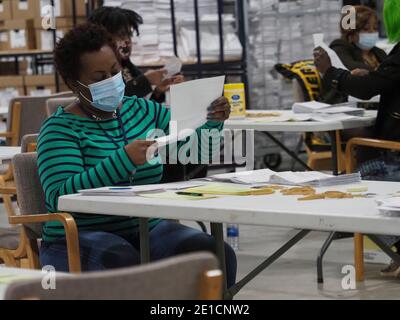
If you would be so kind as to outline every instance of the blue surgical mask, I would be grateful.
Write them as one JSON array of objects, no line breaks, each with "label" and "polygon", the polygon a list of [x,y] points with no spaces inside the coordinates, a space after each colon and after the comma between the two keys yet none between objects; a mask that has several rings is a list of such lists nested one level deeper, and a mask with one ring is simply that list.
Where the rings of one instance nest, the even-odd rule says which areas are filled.
[{"label": "blue surgical mask", "polygon": [[125,84],[122,77],[122,71],[112,77],[95,83],[88,86],[78,81],[82,86],[84,86],[90,90],[92,98],[92,102],[80,92],[80,95],[89,102],[90,102],[92,106],[100,110],[107,112],[112,112],[116,110],[123,99],[124,95],[125,88]]},{"label": "blue surgical mask", "polygon": [[379,39],[379,34],[378,32],[370,33],[363,32],[359,34],[359,41],[357,44],[358,47],[363,50],[369,50],[373,48],[375,46]]}]

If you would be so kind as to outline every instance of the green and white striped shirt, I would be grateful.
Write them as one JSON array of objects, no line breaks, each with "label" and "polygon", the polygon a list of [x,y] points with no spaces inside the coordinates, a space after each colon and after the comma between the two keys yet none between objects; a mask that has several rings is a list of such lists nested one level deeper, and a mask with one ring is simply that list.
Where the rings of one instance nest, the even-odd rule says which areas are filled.
[{"label": "green and white striped shirt", "polygon": [[[43,125],[40,132],[38,143],[38,170],[46,201],[46,206],[49,212],[57,212],[58,198],[63,195],[77,193],[80,189],[96,188],[105,186],[130,185],[129,177],[133,173],[133,184],[137,185],[159,183],[163,173],[163,166],[161,162],[149,163],[137,166],[132,163],[124,148],[125,142],[117,119],[110,119],[97,121],[66,112],[63,108],[59,107],[56,113],[49,118]],[[124,98],[120,113],[121,119],[129,142],[139,139],[146,139],[149,131],[155,129],[161,129],[168,135],[170,116],[170,111],[166,108],[155,102],[133,96]],[[125,217],[72,213],[80,231],[94,230],[114,233],[123,232],[138,226],[138,219],[133,217]],[[43,229],[43,240],[48,241],[53,241],[65,236],[64,228],[60,222],[46,222]],[[223,123],[210,121],[196,130],[199,140],[199,150],[201,150],[200,130],[205,129],[222,131]],[[207,140],[210,146],[206,148],[211,155],[219,147]],[[150,219],[150,228],[155,225],[161,220],[157,219]],[[108,136],[104,134],[103,129],[107,131]]]}]

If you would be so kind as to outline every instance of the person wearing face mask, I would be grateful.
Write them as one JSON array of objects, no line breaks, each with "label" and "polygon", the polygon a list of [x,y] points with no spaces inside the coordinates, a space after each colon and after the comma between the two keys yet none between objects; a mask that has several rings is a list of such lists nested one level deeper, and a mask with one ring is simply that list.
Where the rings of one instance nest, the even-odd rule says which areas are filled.
[{"label": "person wearing face mask", "polygon": [[[321,48],[314,49],[314,58],[317,69],[323,76],[326,81],[344,95],[350,95],[360,99],[367,100],[375,96],[380,95],[380,100],[378,114],[373,133],[373,137],[379,139],[395,141],[400,141],[400,92],[399,88],[400,78],[400,0],[385,0],[384,5],[384,20],[387,34],[390,41],[396,44],[390,53],[387,59],[383,61],[376,70],[372,70],[361,75],[354,74],[351,72],[333,67],[327,53]],[[400,157],[399,153],[391,152],[376,154],[374,158],[361,163],[358,169],[365,180],[373,180],[400,181]],[[400,277],[400,265],[393,263],[382,271],[382,275]],[[391,237],[381,237],[386,241],[388,245],[393,245],[397,248],[397,252],[400,253],[400,239]]]},{"label": "person wearing face mask", "polygon": [[[64,108],[60,107],[42,126],[38,141],[38,171],[49,212],[57,212],[57,205],[59,196],[76,193],[82,189],[95,188],[107,186],[121,186],[159,183],[163,172],[163,164],[159,161],[148,161],[149,148],[155,148],[154,141],[146,139],[154,129],[159,129],[168,134],[169,129],[170,111],[163,106],[153,101],[141,98],[124,96],[125,86],[122,76],[117,50],[112,39],[104,28],[93,24],[84,24],[70,31],[57,43],[54,52],[54,59],[57,70],[67,84],[77,95],[76,101]],[[140,262],[138,218],[101,215],[91,215],[72,213],[78,227],[82,269],[84,271],[126,267]],[[169,220],[150,219],[150,253],[152,261],[183,253],[195,251],[215,251],[215,242],[212,236],[200,231]],[[40,250],[40,260],[42,265],[53,265],[57,271],[68,271],[66,240],[63,226],[56,222],[47,222],[43,228],[43,239]],[[222,130],[224,121],[230,116],[230,105],[226,98],[222,97],[213,102],[209,108],[208,121],[195,131],[199,138],[202,130]],[[226,261],[228,286],[234,285],[236,274],[236,257],[232,248],[226,244]],[[198,139],[199,157],[211,154],[220,149],[220,142]],[[178,143],[178,153],[180,147],[185,146],[185,142]]]},{"label": "person wearing face mask", "polygon": [[[356,13],[356,29],[345,29],[340,22],[341,38],[334,40],[329,47],[335,51],[345,66],[355,75],[364,75],[371,71],[376,70],[383,61],[387,58],[387,54],[381,49],[375,46],[379,39],[378,26],[378,18],[376,13],[373,9],[361,5],[353,6]],[[332,104],[344,102],[348,100],[348,96],[339,91],[322,77],[322,89],[320,101]],[[342,20],[347,16],[343,16]]]},{"label": "person wearing face mask", "polygon": [[125,95],[130,96],[147,97],[158,102],[165,102],[165,94],[169,89],[170,85],[180,83],[184,81],[183,75],[176,75],[169,79],[165,79],[166,70],[162,69],[152,70],[143,73],[131,62],[130,58],[132,54],[132,43],[133,31],[139,36],[139,25],[143,23],[143,19],[139,14],[132,10],[116,7],[103,6],[93,11],[89,18],[89,22],[103,26],[112,36],[116,44],[118,53],[121,60],[122,72],[124,80],[126,84]]}]

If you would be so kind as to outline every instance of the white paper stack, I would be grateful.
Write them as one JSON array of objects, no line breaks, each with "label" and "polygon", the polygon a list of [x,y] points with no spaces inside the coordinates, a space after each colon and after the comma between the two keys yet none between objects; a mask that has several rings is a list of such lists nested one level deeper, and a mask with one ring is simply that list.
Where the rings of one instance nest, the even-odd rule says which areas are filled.
[{"label": "white paper stack", "polygon": [[[295,113],[305,113],[309,114],[310,113],[319,117],[324,115],[327,120],[330,117],[337,120],[341,115],[350,116],[364,116],[364,109],[358,108],[357,107],[355,102],[350,102],[332,105],[319,102],[315,101],[309,101],[307,102],[298,102],[293,104],[292,111]],[[348,118],[347,116],[342,119]]]},{"label": "white paper stack", "polygon": [[308,186],[319,187],[323,187],[347,184],[351,184],[361,182],[361,177],[360,173],[347,174],[335,176],[315,171],[295,172],[287,171],[277,173],[271,176],[270,183],[280,184],[287,185]]},{"label": "white paper stack", "polygon": [[248,171],[214,175],[207,178],[210,180],[225,182],[232,182],[241,184],[254,185],[276,184],[298,186],[309,186],[318,187],[339,185],[346,184],[351,184],[361,182],[361,177],[359,173],[341,175],[336,176],[314,171],[296,172],[289,171],[281,172],[276,172],[269,169],[263,169],[261,170]]},{"label": "white paper stack", "polygon": [[378,210],[382,213],[388,215],[400,215],[400,197],[398,196],[399,197],[394,197],[383,199],[377,200],[378,206]]}]

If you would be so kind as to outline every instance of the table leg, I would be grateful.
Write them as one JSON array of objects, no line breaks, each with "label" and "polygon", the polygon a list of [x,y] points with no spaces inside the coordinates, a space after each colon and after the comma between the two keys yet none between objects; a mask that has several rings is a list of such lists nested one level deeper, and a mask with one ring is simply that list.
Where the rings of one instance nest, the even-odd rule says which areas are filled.
[{"label": "table leg", "polygon": [[146,218],[139,218],[139,222],[140,242],[140,246],[141,264],[148,263],[150,260],[150,256],[149,235],[149,230],[148,219]]},{"label": "table leg", "polygon": [[400,256],[399,254],[394,252],[390,247],[379,238],[379,236],[375,235],[367,235],[371,240],[395,262],[398,264],[400,264]]},{"label": "table leg", "polygon": [[284,144],[274,137],[271,133],[264,131],[262,132],[266,135],[277,145],[284,151],[293,159],[301,165],[307,170],[309,171],[313,171],[313,169],[312,169],[302,160],[292,151],[287,148]]},{"label": "table leg", "polygon": [[211,233],[215,240],[216,244],[216,255],[220,263],[220,266],[223,273],[223,290],[224,294],[223,295],[224,299],[230,298],[227,295],[227,290],[226,269],[225,250],[225,246],[223,234],[223,224],[221,223],[210,223],[211,231]]},{"label": "table leg", "polygon": [[339,174],[338,163],[338,155],[339,157],[338,149],[341,146],[338,146],[336,136],[336,131],[330,131],[329,134],[330,134],[331,142],[332,161],[332,170],[334,175],[338,175]]},{"label": "table leg", "polygon": [[274,262],[291,248],[301,240],[308,234],[312,231],[310,230],[301,230],[292,238],[269,257],[263,262],[255,268],[250,272],[243,278],[230,288],[228,290],[228,296],[232,297],[238,293],[242,288],[270,265]]}]

